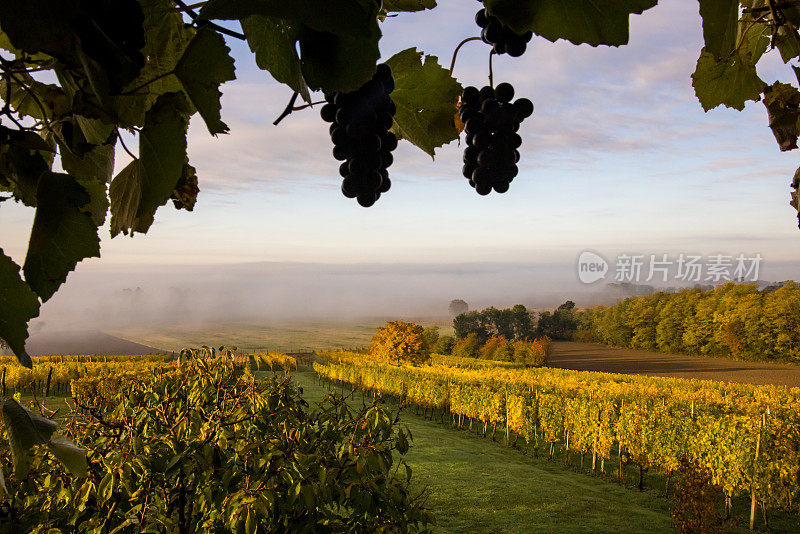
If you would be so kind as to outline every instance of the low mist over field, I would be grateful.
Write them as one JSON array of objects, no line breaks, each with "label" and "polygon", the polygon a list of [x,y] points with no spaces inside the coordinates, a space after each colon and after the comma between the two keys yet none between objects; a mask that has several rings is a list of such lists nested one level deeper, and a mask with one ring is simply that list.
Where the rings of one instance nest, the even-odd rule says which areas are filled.
[{"label": "low mist over field", "polygon": [[[535,309],[554,308],[569,298],[581,306],[612,303],[628,295],[624,290],[608,287],[604,281],[593,284],[580,284],[573,264],[506,264],[500,263],[434,264],[328,264],[305,263],[252,263],[219,266],[127,266],[85,265],[71,276],[69,284],[42,308],[42,315],[32,323],[32,332],[101,329],[169,324],[196,324],[208,322],[277,322],[312,320],[343,321],[371,317],[447,317],[450,299],[465,299],[473,310],[490,306],[504,307],[519,303]],[[800,269],[793,263],[773,263],[764,265],[761,279],[771,281],[795,278]],[[613,273],[605,280],[614,282]]]}]

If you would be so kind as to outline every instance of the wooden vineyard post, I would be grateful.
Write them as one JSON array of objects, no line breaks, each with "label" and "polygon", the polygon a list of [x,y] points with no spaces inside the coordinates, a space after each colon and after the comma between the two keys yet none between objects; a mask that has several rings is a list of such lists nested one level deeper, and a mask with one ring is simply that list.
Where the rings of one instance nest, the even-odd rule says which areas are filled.
[{"label": "wooden vineyard post", "polygon": [[508,445],[510,441],[509,415],[508,398],[508,392],[506,389],[506,398],[505,407],[506,415],[505,420],[506,424],[505,439],[505,444]]},{"label": "wooden vineyard post", "polygon": [[5,397],[6,393],[6,367],[3,367],[2,372],[2,396]]},{"label": "wooden vineyard post", "polygon": [[52,376],[53,368],[54,367],[50,366],[46,382],[44,394],[44,397],[47,398],[49,394],[50,390],[51,380]]},{"label": "wooden vineyard post", "polygon": [[[618,478],[621,483],[623,479],[622,476],[623,461],[622,460],[622,447],[621,438],[617,432],[618,444],[618,459],[619,463],[618,468]],[[624,406],[624,396],[620,403],[620,408],[619,417],[621,420]]]},{"label": "wooden vineyard post", "polygon": [[758,460],[760,452],[761,441],[761,437],[766,415],[764,414],[761,421],[757,438],[756,448],[751,483],[751,503],[749,529],[752,531],[755,525],[756,511],[756,501],[755,480]]}]

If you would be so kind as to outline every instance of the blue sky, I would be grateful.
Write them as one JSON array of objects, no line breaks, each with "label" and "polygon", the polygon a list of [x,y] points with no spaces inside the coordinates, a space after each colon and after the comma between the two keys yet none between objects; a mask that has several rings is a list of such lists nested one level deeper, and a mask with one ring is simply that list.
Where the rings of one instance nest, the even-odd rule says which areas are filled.
[{"label": "blue sky", "polygon": [[[668,2],[631,19],[631,44],[621,48],[578,46],[535,38],[523,58],[495,58],[495,80],[513,82],[519,96],[531,98],[537,110],[522,126],[521,171],[507,194],[479,197],[461,176],[461,149],[455,142],[439,150],[435,161],[408,143],[401,143],[390,171],[394,187],[368,210],[343,197],[326,125],[315,110],[295,113],[277,127],[271,124],[287,103],[291,91],[257,68],[245,45],[231,41],[239,79],[223,86],[223,117],[232,133],[212,139],[199,118],[193,119],[190,134],[190,160],[197,169],[202,191],[194,213],[178,212],[169,205],[158,210],[156,223],[146,236],[110,238],[107,227],[101,230],[103,259],[86,262],[93,268],[123,264],[197,264],[265,261],[449,263],[483,261],[570,263],[581,250],[589,248],[611,255],[621,251],[649,253],[760,253],[769,261],[800,261],[800,236],[789,200],[789,183],[799,161],[794,153],[780,153],[768,127],[764,105],[750,102],[744,112],[720,109],[705,114],[694,96],[690,78],[701,46],[701,30],[696,1]],[[440,7],[429,13],[402,15],[385,23],[381,50],[384,58],[413,45],[448,65],[454,48],[463,38],[478,34],[472,18],[479,4],[462,0],[440,0]],[[33,211],[4,203],[0,216],[0,244],[22,264]],[[454,72],[464,85],[484,85],[487,79],[488,47],[478,42],[464,46]],[[759,73],[766,82],[789,78],[776,50],[763,59]],[[128,161],[120,154],[117,170]]]}]

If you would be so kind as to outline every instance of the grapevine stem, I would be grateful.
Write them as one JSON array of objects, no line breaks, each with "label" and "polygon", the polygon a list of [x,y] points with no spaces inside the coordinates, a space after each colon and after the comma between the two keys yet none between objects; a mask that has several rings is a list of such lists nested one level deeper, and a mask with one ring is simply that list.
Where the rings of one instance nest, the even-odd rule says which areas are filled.
[{"label": "grapevine stem", "polygon": [[207,26],[223,34],[242,40],[247,40],[244,34],[230,30],[212,22],[204,19],[198,21],[199,14],[193,10],[193,6],[189,6],[182,0],[173,0],[176,5],[180,6],[181,10],[185,12],[196,22],[197,22],[199,27]]},{"label": "grapevine stem", "polygon": [[292,108],[292,111],[299,111],[307,108],[312,107],[315,105],[324,104],[327,102],[323,100],[323,101],[314,102],[295,107]]},{"label": "grapevine stem", "polygon": [[495,52],[493,48],[490,52],[489,57],[489,81],[490,87],[494,88],[493,79],[493,66],[492,62]]},{"label": "grapevine stem", "polygon": [[174,73],[174,70],[162,74],[152,79],[141,84],[135,88],[125,92],[119,94],[121,95],[128,95],[133,94],[153,83]]},{"label": "grapevine stem", "polygon": [[293,112],[294,105],[299,95],[299,92],[294,92],[288,104],[284,110],[279,117],[275,120],[273,124],[277,126],[284,118]]},{"label": "grapevine stem", "polygon": [[118,129],[115,131],[117,132],[117,136],[119,140],[121,145],[125,151],[126,152],[135,160],[138,158],[128,149],[128,148],[125,144],[123,139]]},{"label": "grapevine stem", "polygon": [[455,64],[457,57],[457,55],[462,46],[470,41],[481,40],[481,37],[471,37],[465,39],[455,48],[452,59],[451,64],[449,71],[449,74],[452,76],[454,70]]}]

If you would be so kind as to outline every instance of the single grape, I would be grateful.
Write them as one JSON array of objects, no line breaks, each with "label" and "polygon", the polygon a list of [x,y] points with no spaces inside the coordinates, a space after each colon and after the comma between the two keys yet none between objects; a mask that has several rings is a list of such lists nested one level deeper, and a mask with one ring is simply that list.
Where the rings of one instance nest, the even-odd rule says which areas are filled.
[{"label": "single grape", "polygon": [[512,85],[506,82],[498,84],[495,90],[495,97],[499,102],[504,103],[508,103],[513,99],[514,95],[514,89]]}]

